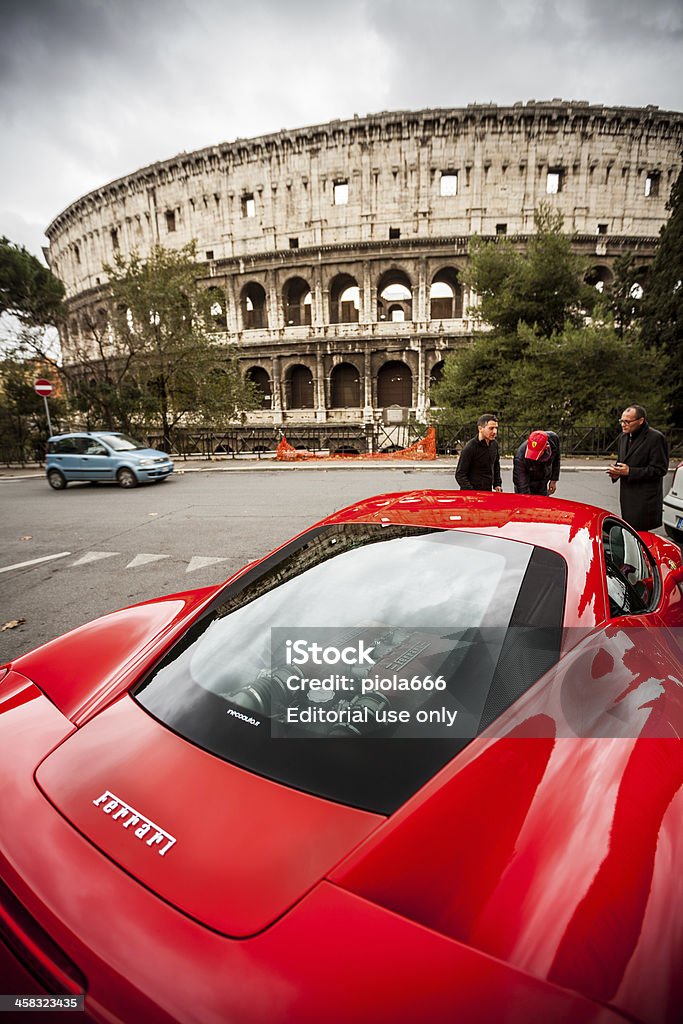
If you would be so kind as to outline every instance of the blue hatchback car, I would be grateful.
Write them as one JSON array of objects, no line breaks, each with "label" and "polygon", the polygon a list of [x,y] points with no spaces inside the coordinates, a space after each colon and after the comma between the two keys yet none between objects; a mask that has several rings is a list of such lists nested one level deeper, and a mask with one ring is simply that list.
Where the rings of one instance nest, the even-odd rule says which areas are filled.
[{"label": "blue hatchback car", "polygon": [[173,471],[173,462],[166,453],[151,448],[123,433],[108,431],[78,432],[53,436],[48,440],[46,463],[47,480],[52,488],[59,490],[65,488],[69,482],[81,481],[96,482],[117,482],[121,487],[131,488],[143,483],[165,480]]}]

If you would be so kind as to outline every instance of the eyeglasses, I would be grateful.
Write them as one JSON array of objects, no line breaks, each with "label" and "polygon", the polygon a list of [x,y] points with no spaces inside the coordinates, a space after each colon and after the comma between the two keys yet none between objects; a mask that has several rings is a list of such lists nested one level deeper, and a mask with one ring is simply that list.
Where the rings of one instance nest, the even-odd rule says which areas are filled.
[{"label": "eyeglasses", "polygon": [[633,419],[621,419],[618,421],[622,424],[629,424],[640,421],[638,417]]}]

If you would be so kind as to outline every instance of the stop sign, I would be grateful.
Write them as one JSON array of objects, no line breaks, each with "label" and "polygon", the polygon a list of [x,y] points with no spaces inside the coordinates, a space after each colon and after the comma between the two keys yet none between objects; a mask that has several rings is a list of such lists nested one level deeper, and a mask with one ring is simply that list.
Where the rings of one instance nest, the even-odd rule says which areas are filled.
[{"label": "stop sign", "polygon": [[52,385],[47,379],[37,379],[34,384],[34,390],[40,395],[46,397],[50,395],[52,391]]}]

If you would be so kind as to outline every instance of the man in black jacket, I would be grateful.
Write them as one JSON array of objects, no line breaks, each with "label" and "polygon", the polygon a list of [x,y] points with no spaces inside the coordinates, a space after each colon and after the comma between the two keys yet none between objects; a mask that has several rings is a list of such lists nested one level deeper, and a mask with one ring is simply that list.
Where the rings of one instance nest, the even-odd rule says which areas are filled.
[{"label": "man in black jacket", "polygon": [[502,481],[497,440],[498,423],[495,415],[486,413],[477,420],[478,436],[468,441],[462,449],[456,469],[455,478],[461,490],[502,491]]},{"label": "man in black jacket", "polygon": [[552,431],[533,430],[527,440],[520,445],[515,453],[513,461],[513,481],[515,493],[546,496],[554,494],[560,474],[560,443],[558,435]]},{"label": "man in black jacket", "polygon": [[622,518],[638,531],[654,529],[662,525],[663,495],[663,481],[668,471],[669,455],[668,444],[665,437],[647,423],[645,409],[638,404],[625,409],[620,420],[622,432],[617,441],[618,461],[607,470],[613,482],[620,480],[620,504]]}]

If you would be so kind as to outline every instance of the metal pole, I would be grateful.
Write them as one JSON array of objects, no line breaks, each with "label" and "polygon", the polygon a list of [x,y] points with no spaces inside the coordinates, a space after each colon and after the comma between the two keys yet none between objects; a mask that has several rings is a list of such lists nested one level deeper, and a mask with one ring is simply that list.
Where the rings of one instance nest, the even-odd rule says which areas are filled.
[{"label": "metal pole", "polygon": [[48,405],[47,396],[43,395],[44,402],[45,406],[45,412],[47,420],[48,428],[48,436],[51,437],[52,435],[52,429],[49,411]]}]

